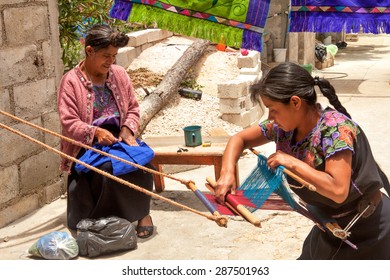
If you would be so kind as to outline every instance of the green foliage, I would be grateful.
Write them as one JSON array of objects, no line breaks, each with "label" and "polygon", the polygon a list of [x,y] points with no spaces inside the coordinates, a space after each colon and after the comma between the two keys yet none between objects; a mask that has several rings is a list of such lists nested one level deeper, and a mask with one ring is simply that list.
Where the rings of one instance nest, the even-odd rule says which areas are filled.
[{"label": "green foliage", "polygon": [[196,78],[197,76],[192,69],[190,69],[185,79],[180,83],[180,87],[185,88],[192,89],[196,90],[201,91],[201,90],[204,86],[201,85],[197,83]]},{"label": "green foliage", "polygon": [[111,18],[109,16],[109,12],[112,6],[114,0],[58,0],[59,14],[59,20],[60,42],[63,51],[62,58],[65,67],[65,71],[69,70],[79,62],[82,56],[83,50],[82,38],[88,28],[94,24],[106,23],[124,32],[128,32],[136,29],[129,24],[129,23]]}]

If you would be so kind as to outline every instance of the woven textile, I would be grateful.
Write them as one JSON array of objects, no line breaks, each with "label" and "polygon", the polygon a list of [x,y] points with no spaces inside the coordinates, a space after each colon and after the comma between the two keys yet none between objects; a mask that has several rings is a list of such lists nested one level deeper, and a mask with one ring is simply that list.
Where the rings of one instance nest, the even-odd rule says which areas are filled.
[{"label": "woven textile", "polygon": [[151,0],[115,0],[110,12],[110,16],[117,19],[151,25],[152,24],[157,24],[158,28],[165,29],[180,34],[208,40],[217,43],[221,41],[228,46],[261,51],[262,47],[262,35],[269,9],[269,4],[270,0],[215,0],[211,1],[197,0],[165,0],[161,1]]},{"label": "woven textile", "polygon": [[376,34],[383,33],[390,33],[390,0],[373,0],[369,1],[365,0],[311,0],[291,0],[290,23],[290,32],[339,32],[344,31],[347,33],[358,33],[361,28],[364,33],[372,33]]}]

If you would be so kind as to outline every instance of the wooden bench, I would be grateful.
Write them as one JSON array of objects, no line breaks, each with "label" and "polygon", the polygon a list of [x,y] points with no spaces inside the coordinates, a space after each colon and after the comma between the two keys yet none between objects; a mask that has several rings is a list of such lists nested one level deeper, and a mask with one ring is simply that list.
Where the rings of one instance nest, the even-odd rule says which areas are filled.
[{"label": "wooden bench", "polygon": [[[193,147],[188,147],[183,144],[185,138],[181,137],[173,137],[169,138],[165,137],[160,139],[147,139],[143,140],[155,151],[155,156],[151,162],[158,172],[163,172],[163,165],[210,165],[214,166],[215,181],[219,179],[220,173],[222,166],[222,159],[228,138],[226,137],[206,137],[203,142],[209,142],[212,144],[208,147],[201,146]],[[154,175],[155,188],[156,192],[161,192],[165,189],[164,176]],[[238,163],[236,166],[236,179],[239,186],[239,176]],[[179,148],[187,149],[188,151],[179,150]],[[166,147],[166,143],[171,144]]]}]

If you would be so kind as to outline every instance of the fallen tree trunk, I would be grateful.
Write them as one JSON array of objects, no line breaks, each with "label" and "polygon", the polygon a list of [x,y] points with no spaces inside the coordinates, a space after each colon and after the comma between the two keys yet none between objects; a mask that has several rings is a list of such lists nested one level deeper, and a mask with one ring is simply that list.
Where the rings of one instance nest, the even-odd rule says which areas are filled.
[{"label": "fallen tree trunk", "polygon": [[186,76],[191,67],[195,65],[206,49],[210,42],[202,39],[197,39],[187,49],[180,58],[166,74],[161,82],[140,104],[140,110],[141,114],[140,119],[140,126],[138,131],[138,135],[141,135],[143,131],[152,118],[163,108],[172,97],[174,95],[178,93],[179,86]]}]

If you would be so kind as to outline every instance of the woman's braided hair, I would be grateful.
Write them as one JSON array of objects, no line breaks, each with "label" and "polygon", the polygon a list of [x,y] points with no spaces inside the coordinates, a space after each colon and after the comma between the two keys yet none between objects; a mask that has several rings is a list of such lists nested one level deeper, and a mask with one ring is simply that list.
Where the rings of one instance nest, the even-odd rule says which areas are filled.
[{"label": "woman's braided hair", "polygon": [[272,69],[257,83],[250,87],[252,101],[260,103],[261,96],[264,96],[272,100],[286,104],[288,104],[292,96],[297,96],[306,101],[310,106],[316,106],[317,96],[314,86],[318,86],[322,93],[329,101],[332,106],[338,111],[350,118],[349,114],[345,108],[340,102],[333,86],[329,82],[328,80],[317,77],[312,77],[310,73],[301,66],[297,64],[289,62],[282,63]]}]

